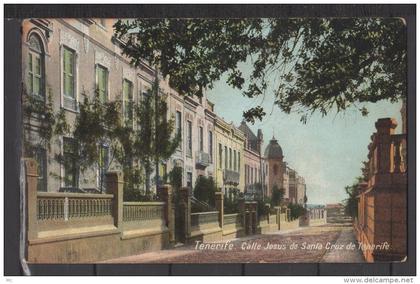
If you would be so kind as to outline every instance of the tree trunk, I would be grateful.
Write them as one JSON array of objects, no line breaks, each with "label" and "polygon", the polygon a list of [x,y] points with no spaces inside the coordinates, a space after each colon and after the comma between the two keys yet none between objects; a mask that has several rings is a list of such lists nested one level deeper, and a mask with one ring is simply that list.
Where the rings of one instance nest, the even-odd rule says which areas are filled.
[{"label": "tree trunk", "polygon": [[154,94],[155,104],[155,151],[155,167],[156,175],[155,179],[156,191],[157,193],[157,189],[159,181],[159,153],[157,143],[159,143],[158,138],[158,134],[159,128],[158,130],[159,118],[159,112],[158,108],[159,104],[158,105],[159,95],[159,88],[158,69],[156,65],[155,70],[155,90]]},{"label": "tree trunk", "polygon": [[150,193],[150,180],[151,170],[147,167],[146,166],[145,173],[145,179],[146,193],[147,197]]}]

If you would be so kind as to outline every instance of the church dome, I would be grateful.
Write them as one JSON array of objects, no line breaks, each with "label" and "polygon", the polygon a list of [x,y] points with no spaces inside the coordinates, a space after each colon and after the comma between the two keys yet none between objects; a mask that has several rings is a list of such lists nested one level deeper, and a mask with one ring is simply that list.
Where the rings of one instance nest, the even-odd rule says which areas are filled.
[{"label": "church dome", "polygon": [[269,146],[268,144],[265,150],[264,155],[266,159],[282,159],[283,157],[283,152],[281,147],[278,143],[276,139],[273,137],[270,141]]}]

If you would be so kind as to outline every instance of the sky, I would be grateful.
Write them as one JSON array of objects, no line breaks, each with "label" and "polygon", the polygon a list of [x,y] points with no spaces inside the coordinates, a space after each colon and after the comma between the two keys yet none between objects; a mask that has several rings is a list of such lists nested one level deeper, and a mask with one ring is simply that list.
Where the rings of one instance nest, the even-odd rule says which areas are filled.
[{"label": "sky", "polygon": [[[300,114],[284,114],[279,107],[273,105],[274,97],[269,91],[264,98],[260,97],[250,99],[241,95],[241,91],[232,88],[226,84],[226,77],[222,77],[219,81],[215,83],[213,89],[207,91],[207,98],[215,104],[215,113],[226,121],[231,122],[238,126],[242,119],[243,111],[261,104],[267,114],[262,121],[257,120],[254,125],[248,124],[255,134],[259,128],[263,130],[264,140],[264,149],[274,135],[283,150],[284,160],[302,176],[304,177],[307,185],[308,204],[324,204],[341,202],[347,197],[344,189],[346,185],[351,185],[361,173],[362,161],[367,160],[368,148],[370,137],[375,130],[375,121],[380,118],[391,117],[397,119],[398,125],[396,132],[400,134],[401,124],[401,103],[391,103],[387,101],[382,101],[377,103],[365,104],[369,111],[369,116],[363,117],[357,109],[348,109],[344,113],[336,114],[335,112],[323,117],[319,114],[313,114],[305,125],[300,120]],[[244,74],[249,73],[250,66],[245,63],[240,66]]]}]

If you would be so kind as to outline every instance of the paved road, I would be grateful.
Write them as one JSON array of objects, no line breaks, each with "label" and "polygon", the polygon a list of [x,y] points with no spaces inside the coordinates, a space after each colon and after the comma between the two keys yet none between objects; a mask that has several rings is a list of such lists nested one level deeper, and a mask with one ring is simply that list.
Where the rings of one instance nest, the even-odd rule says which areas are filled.
[{"label": "paved road", "polygon": [[[213,249],[209,248],[201,249],[195,245],[183,246],[172,249],[145,253],[132,256],[114,259],[106,261],[108,263],[307,263],[330,262],[363,262],[363,258],[361,254],[357,249],[357,243],[354,237],[350,224],[346,223],[339,223],[335,224],[328,224],[316,227],[305,227],[287,231],[254,236],[232,240],[227,244],[223,242],[218,243],[219,247],[215,249],[213,244]],[[356,248],[352,250],[347,247],[349,243],[354,243]]]}]

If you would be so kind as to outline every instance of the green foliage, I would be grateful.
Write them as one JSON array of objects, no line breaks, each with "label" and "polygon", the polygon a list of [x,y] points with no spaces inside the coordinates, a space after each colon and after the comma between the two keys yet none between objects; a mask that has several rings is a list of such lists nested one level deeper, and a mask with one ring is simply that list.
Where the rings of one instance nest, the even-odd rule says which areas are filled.
[{"label": "green foliage", "polygon": [[267,203],[267,200],[257,199],[257,211],[259,216],[266,216],[271,213],[269,207],[266,206],[266,204],[270,204],[270,200],[269,199]]},{"label": "green foliage", "polygon": [[272,189],[271,204],[272,207],[277,206],[279,206],[282,201],[283,201],[284,195],[284,188],[280,189],[276,186],[278,185],[274,185]]},{"label": "green foliage", "polygon": [[224,195],[224,210],[225,214],[229,214],[238,213],[239,211],[239,200],[240,190],[236,188],[232,189],[230,189],[231,193],[229,193],[226,195]]},{"label": "green foliage", "polygon": [[302,206],[303,205],[290,203],[289,202],[288,207],[290,210],[290,215],[292,220],[299,218],[299,217],[304,215],[306,213],[306,209]]},{"label": "green foliage", "polygon": [[[150,193],[150,177],[153,170],[153,164],[157,165],[161,162],[167,160],[176,150],[181,140],[180,134],[173,137],[174,127],[174,118],[167,119],[167,103],[162,95],[157,96],[158,90],[158,82],[156,79],[152,89],[144,96],[142,101],[135,109],[135,118],[138,128],[134,136],[133,151],[133,155],[138,158],[144,168],[145,174],[146,194]],[[155,171],[158,172],[158,167]]]},{"label": "green foliage", "polygon": [[193,192],[194,196],[195,197],[199,200],[208,204],[213,207],[215,206],[215,192],[217,191],[217,187],[212,177],[198,176],[195,184]]},{"label": "green foliage", "polygon": [[182,167],[176,166],[170,171],[169,176],[169,180],[172,187],[174,191],[175,192],[179,191],[179,190],[182,186],[182,177],[183,171]]},{"label": "green foliage", "polygon": [[[42,97],[31,95],[24,93],[23,96],[23,101],[22,105],[24,117],[28,120],[25,123],[29,124],[29,120],[32,119],[37,121],[39,126],[38,129],[38,134],[40,139],[39,143],[41,147],[45,146],[50,150],[50,142],[54,134],[54,126],[58,118],[53,109],[53,102],[51,92],[49,92],[46,101]],[[23,141],[28,142],[27,137]],[[26,137],[25,134],[24,132],[24,137]]]},{"label": "green foliage", "polygon": [[[358,108],[363,116],[368,114],[365,103],[387,99],[393,102],[406,95],[406,26],[401,18],[375,18],[359,17],[355,18],[287,18],[263,19],[138,19],[131,21],[117,21],[115,25],[115,36],[123,42],[124,52],[134,64],[139,66],[144,59],[153,66],[158,66],[164,76],[170,75],[170,85],[181,94],[202,96],[204,88],[211,89],[215,81],[220,80],[224,74],[228,85],[243,91],[243,95],[251,98],[263,95],[269,90],[274,90],[275,102],[285,113],[295,111],[301,114],[301,121],[305,123],[309,115],[318,110],[323,116],[333,109],[339,112],[351,107]],[[252,122],[263,117],[265,112],[259,106],[245,111],[244,116],[248,122]],[[251,61],[253,69],[249,78],[245,78],[240,69],[240,64]]]},{"label": "green foliage", "polygon": [[355,182],[351,185],[345,187],[346,195],[347,193],[348,197],[344,202],[346,215],[350,216],[353,218],[357,218],[358,214],[358,201],[357,197],[359,193],[358,190],[359,184],[364,181],[362,177],[358,177]]}]

